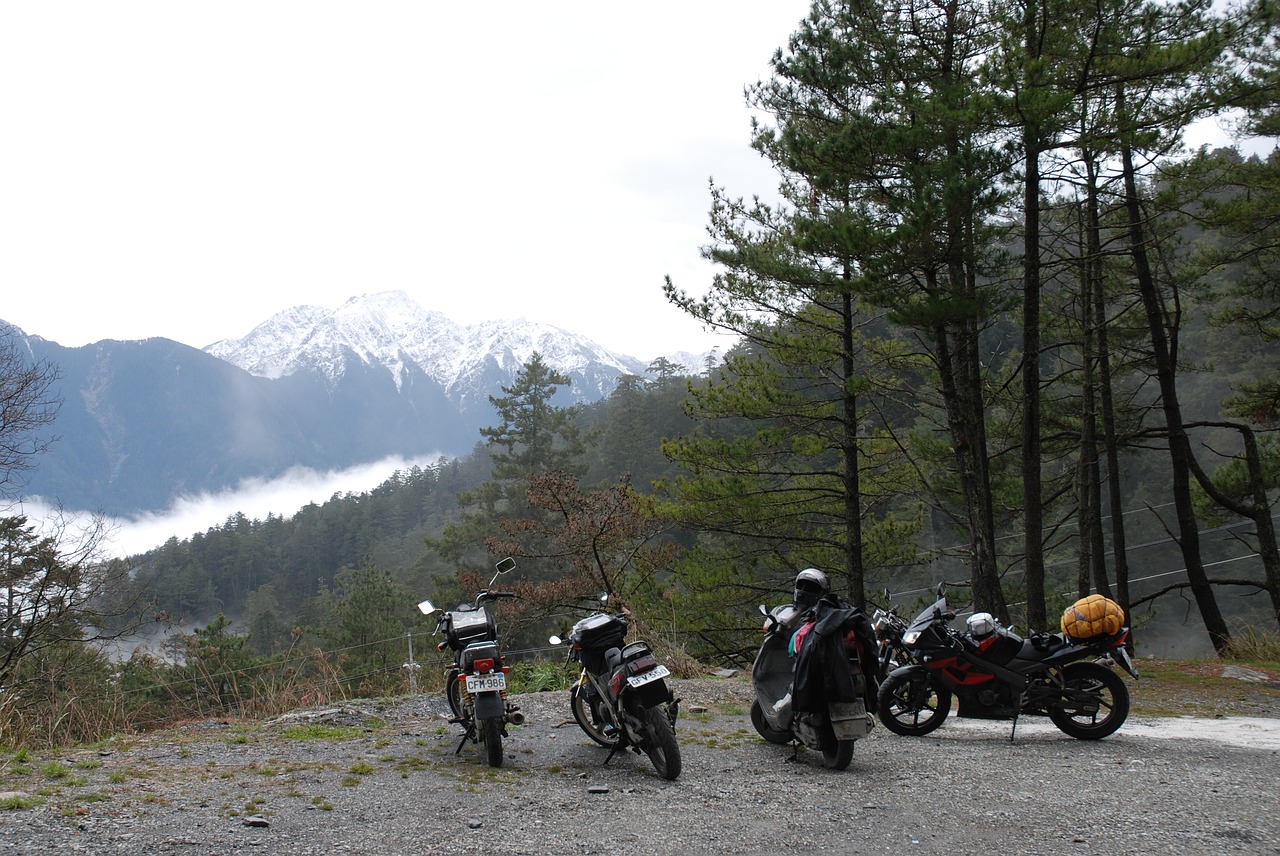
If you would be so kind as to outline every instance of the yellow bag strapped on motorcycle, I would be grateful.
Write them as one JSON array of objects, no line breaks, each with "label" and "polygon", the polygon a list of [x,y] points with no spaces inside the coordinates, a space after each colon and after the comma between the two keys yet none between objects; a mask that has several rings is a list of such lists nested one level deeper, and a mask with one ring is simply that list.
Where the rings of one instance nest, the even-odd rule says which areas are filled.
[{"label": "yellow bag strapped on motorcycle", "polygon": [[1061,621],[1061,632],[1070,639],[1084,640],[1118,633],[1123,625],[1124,613],[1119,604],[1098,593],[1078,600],[1064,611]]}]

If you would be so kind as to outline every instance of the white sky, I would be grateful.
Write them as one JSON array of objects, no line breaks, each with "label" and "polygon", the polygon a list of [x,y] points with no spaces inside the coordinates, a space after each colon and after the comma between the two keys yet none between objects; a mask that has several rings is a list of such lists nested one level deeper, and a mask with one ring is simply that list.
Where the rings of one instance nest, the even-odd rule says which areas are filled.
[{"label": "white sky", "polygon": [[162,335],[196,347],[244,334],[273,313],[301,303],[335,307],[353,295],[396,289],[461,323],[519,316],[558,325],[638,358],[723,344],[666,301],[660,289],[667,273],[685,290],[701,294],[713,274],[698,252],[707,241],[710,177],[735,195],[772,194],[776,177],[751,148],[743,87],[769,75],[768,61],[808,11],[808,0],[656,0],[638,5],[597,2],[446,4],[424,0],[353,3],[289,0],[211,2],[44,0],[0,4],[0,235],[0,319],[64,345]]}]

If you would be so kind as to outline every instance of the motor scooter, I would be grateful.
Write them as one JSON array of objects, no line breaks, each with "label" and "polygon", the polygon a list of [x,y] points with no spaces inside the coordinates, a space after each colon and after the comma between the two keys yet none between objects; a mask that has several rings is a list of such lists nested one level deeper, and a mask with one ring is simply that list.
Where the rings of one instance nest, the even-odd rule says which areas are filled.
[{"label": "motor scooter", "polygon": [[[802,611],[793,604],[784,604],[769,610],[761,603],[765,637],[751,669],[756,697],[750,711],[753,726],[766,741],[781,745],[794,742],[821,753],[826,766],[839,770],[847,769],[852,760],[856,741],[868,735],[874,723],[866,708],[866,682],[858,642],[843,615],[853,611],[824,600],[813,610]],[[833,692],[833,684],[845,687],[843,692]],[[807,645],[814,646],[806,653],[803,647]]]}]

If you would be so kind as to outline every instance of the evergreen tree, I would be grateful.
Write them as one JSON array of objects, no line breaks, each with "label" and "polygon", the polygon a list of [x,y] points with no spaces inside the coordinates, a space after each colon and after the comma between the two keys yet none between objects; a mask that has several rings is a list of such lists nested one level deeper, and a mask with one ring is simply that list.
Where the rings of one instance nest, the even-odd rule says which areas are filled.
[{"label": "evergreen tree", "polygon": [[[440,536],[427,538],[427,546],[455,565],[459,572],[481,573],[492,566],[491,556],[484,550],[484,539],[499,534],[502,519],[521,520],[533,513],[525,496],[527,480],[539,471],[556,470],[578,474],[584,470],[585,443],[574,420],[576,409],[556,407],[553,402],[558,387],[570,384],[570,377],[549,367],[536,351],[518,372],[512,386],[503,387],[504,396],[489,397],[502,421],[496,426],[481,429],[492,463],[492,477],[478,488],[458,494],[457,502],[462,511],[458,520],[445,526]],[[541,580],[555,577],[560,571],[548,562],[522,564],[523,572]],[[550,555],[551,549],[531,548],[524,556]]]},{"label": "evergreen tree", "polygon": [[[1002,304],[997,291],[980,283],[992,239],[988,227],[1000,201],[989,180],[1000,164],[983,145],[993,130],[973,73],[992,45],[976,4],[909,2],[817,2],[785,52],[774,56],[775,77],[750,91],[755,104],[776,117],[777,129],[757,128],[754,145],[779,168],[790,210],[777,210],[758,202],[752,209],[715,194],[712,232],[728,246],[708,253],[731,270],[717,278],[711,297],[693,302],[667,286],[670,296],[709,325],[744,332],[765,343],[774,367],[807,359],[814,376],[830,384],[836,395],[819,397],[833,410],[814,412],[841,426],[836,435],[845,533],[843,569],[856,602],[862,603],[864,564],[860,556],[859,397],[867,390],[865,338],[855,331],[879,310],[914,333],[929,355],[947,432],[952,436],[953,471],[961,498],[957,516],[968,532],[977,606],[1002,615],[1007,611],[997,572],[979,335]],[[766,396],[785,386],[757,376],[754,387]],[[739,221],[759,224],[754,236],[743,236]]]}]

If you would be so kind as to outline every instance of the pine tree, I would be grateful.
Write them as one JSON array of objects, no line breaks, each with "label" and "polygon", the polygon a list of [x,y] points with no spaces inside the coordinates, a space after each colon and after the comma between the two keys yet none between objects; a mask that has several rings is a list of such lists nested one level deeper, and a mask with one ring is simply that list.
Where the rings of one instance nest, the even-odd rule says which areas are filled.
[{"label": "pine tree", "polygon": [[[576,408],[555,406],[557,388],[570,384],[571,378],[549,367],[536,351],[518,372],[511,386],[503,388],[504,395],[489,398],[502,422],[495,426],[481,429],[492,464],[492,477],[476,489],[458,493],[457,500],[461,513],[458,520],[444,527],[440,536],[427,538],[427,546],[452,563],[459,573],[482,574],[493,566],[493,558],[485,546],[485,539],[499,536],[503,520],[519,520],[536,513],[525,496],[529,478],[540,472],[554,470],[579,475],[584,469],[585,442],[574,420]],[[522,575],[537,579],[555,578],[562,571],[549,562],[526,562],[521,565]],[[527,557],[552,554],[550,547],[533,545],[521,554]]]}]

